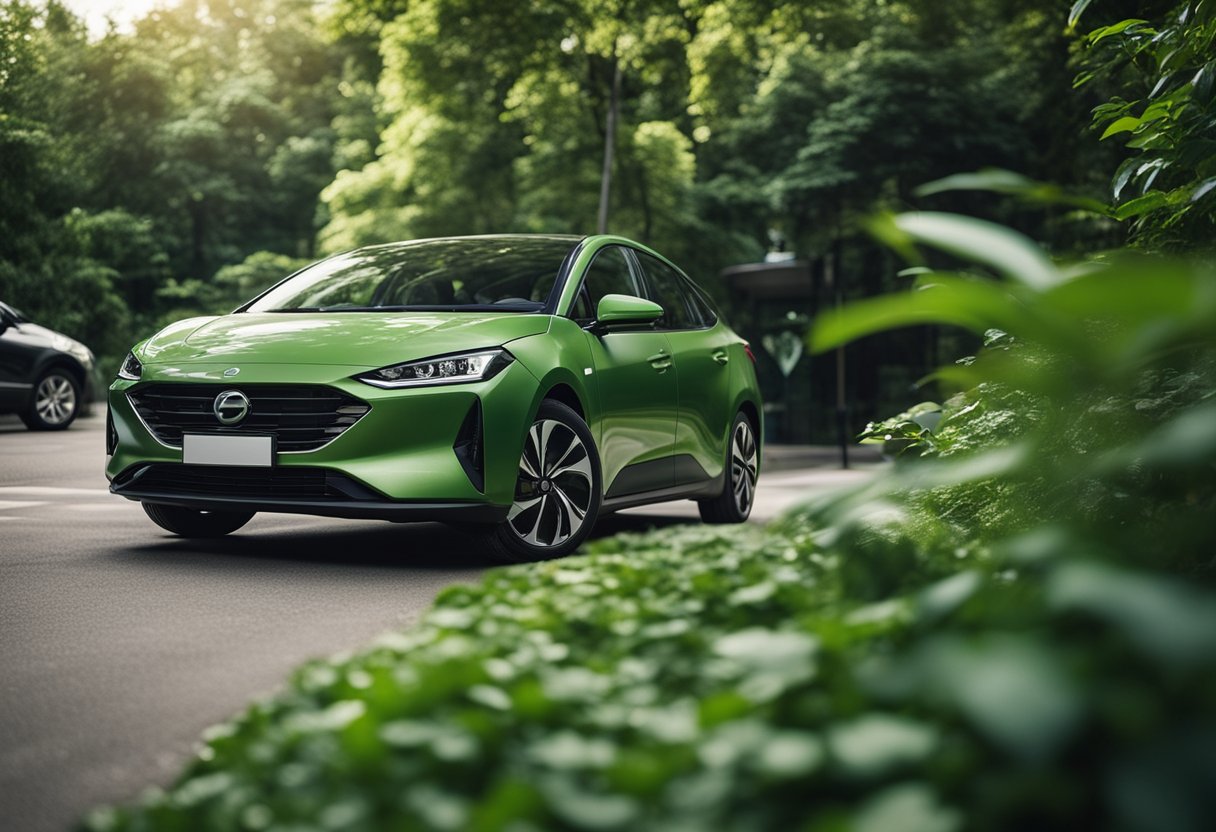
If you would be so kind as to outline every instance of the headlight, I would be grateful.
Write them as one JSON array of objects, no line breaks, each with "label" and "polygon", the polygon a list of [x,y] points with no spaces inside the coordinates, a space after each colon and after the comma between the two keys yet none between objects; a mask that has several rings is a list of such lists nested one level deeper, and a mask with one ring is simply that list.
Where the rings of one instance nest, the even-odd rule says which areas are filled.
[{"label": "headlight", "polygon": [[386,389],[461,383],[484,380],[492,377],[511,363],[514,359],[505,349],[495,349],[441,356],[424,360],[393,365],[356,376],[358,380],[374,386]]},{"label": "headlight", "polygon": [[129,352],[118,370],[118,377],[122,379],[131,380],[137,380],[141,378],[142,372],[142,364],[135,356],[133,352]]}]

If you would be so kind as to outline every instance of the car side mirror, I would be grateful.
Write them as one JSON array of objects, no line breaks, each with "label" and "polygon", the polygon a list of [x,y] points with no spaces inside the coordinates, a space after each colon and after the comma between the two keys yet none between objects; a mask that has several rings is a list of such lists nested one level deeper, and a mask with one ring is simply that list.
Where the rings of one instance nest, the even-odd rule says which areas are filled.
[{"label": "car side mirror", "polygon": [[648,324],[658,320],[664,313],[662,307],[656,303],[638,297],[618,294],[607,294],[598,302],[596,313],[595,329],[604,330],[615,326]]},{"label": "car side mirror", "polygon": [[12,321],[4,314],[0,313],[0,334],[3,334],[12,325]]}]

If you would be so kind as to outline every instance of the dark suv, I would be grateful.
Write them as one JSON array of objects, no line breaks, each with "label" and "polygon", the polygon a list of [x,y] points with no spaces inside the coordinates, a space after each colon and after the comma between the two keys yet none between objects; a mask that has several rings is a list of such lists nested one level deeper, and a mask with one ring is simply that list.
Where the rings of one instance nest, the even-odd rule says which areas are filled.
[{"label": "dark suv", "polygon": [[60,430],[68,427],[93,396],[94,354],[81,343],[32,322],[16,309],[0,302],[0,413],[18,413],[28,428],[35,430]]}]

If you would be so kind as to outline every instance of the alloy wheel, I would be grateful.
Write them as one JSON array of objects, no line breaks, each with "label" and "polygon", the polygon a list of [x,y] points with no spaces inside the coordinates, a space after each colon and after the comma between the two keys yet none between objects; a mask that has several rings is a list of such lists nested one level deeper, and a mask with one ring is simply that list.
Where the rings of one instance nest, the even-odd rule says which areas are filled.
[{"label": "alloy wheel", "polygon": [[508,523],[515,534],[525,543],[542,548],[560,545],[578,532],[585,522],[593,498],[593,480],[591,459],[583,442],[571,427],[557,420],[541,419],[533,424],[527,435],[520,462],[514,502],[508,514]]},{"label": "alloy wheel", "polygon": [[48,425],[55,426],[63,424],[73,416],[76,408],[76,392],[70,381],[62,375],[50,374],[39,383],[35,393],[35,409],[39,417]]},{"label": "alloy wheel", "polygon": [[748,422],[744,420],[737,424],[732,438],[731,457],[731,480],[733,487],[735,504],[740,514],[746,517],[749,513],[754,496],[758,469],[758,450],[754,434]]}]

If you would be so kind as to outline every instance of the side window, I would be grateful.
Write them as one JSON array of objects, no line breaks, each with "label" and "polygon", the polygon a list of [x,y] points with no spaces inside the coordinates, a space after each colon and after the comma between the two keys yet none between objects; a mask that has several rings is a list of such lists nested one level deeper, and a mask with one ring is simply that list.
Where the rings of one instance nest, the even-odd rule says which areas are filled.
[{"label": "side window", "polygon": [[713,304],[703,290],[681,275],[681,283],[690,302],[694,308],[702,326],[709,327],[716,323],[718,319],[718,314]]},{"label": "side window", "polygon": [[590,323],[593,319],[600,299],[609,294],[640,295],[632,275],[628,261],[622,249],[617,246],[609,246],[599,251],[585,273],[582,286],[571,309],[570,317],[580,324]]},{"label": "side window", "polygon": [[670,330],[689,329],[699,327],[701,323],[694,306],[692,307],[680,275],[668,265],[645,253],[639,251],[635,253],[646,275],[654,301],[664,308],[664,315],[659,322],[659,328]]}]

